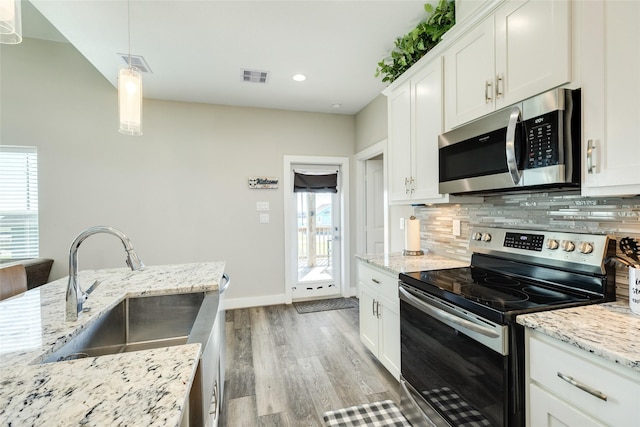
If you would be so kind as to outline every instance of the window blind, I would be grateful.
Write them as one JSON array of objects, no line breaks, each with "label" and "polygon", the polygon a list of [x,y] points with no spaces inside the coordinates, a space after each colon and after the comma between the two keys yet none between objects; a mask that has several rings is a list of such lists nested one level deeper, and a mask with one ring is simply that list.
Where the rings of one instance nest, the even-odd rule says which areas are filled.
[{"label": "window blind", "polygon": [[39,256],[38,200],[37,148],[24,146],[0,146],[0,259],[11,259],[34,258]]},{"label": "window blind", "polygon": [[294,172],[294,192],[326,193],[337,193],[337,173],[313,175]]}]

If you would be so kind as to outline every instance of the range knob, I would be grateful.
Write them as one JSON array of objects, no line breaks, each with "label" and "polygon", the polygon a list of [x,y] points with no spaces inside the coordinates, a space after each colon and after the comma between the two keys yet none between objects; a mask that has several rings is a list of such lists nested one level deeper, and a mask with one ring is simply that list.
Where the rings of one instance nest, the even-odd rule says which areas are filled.
[{"label": "range knob", "polygon": [[547,242],[547,248],[551,250],[555,250],[558,249],[559,245],[559,243],[557,240],[553,239],[549,239]]},{"label": "range knob", "polygon": [[487,233],[483,233],[481,239],[482,241],[486,242],[490,242],[492,238],[491,234]]},{"label": "range knob", "polygon": [[564,250],[566,252],[571,252],[575,250],[575,243],[567,240],[562,242],[562,250]]},{"label": "range knob", "polygon": [[473,240],[480,241],[482,238],[482,233],[478,232],[475,232],[472,237]]},{"label": "range knob", "polygon": [[583,242],[578,245],[578,250],[580,253],[587,254],[592,253],[594,249],[593,244],[587,242]]}]

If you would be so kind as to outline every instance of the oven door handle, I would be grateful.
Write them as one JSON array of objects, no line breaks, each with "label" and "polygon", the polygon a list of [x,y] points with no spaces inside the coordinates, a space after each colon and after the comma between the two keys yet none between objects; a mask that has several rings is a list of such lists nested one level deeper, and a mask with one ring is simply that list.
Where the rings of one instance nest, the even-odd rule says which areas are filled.
[{"label": "oven door handle", "polygon": [[515,151],[516,135],[517,124],[520,120],[521,116],[520,108],[516,106],[512,109],[509,120],[506,133],[506,159],[508,170],[511,176],[514,185],[518,185],[522,179],[522,174],[519,170]]},{"label": "oven door handle", "polygon": [[468,320],[459,317],[438,308],[434,307],[417,297],[410,291],[402,287],[399,287],[400,299],[403,300],[417,309],[439,320],[452,323],[459,326],[478,333],[491,338],[496,338],[500,337],[500,334],[493,330]]}]

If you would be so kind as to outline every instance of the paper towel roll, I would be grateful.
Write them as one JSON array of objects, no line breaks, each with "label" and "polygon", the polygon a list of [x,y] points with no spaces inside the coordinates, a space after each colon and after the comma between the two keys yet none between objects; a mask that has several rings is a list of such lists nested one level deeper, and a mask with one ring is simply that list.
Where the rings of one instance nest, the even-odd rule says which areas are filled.
[{"label": "paper towel roll", "polygon": [[410,219],[406,220],[405,227],[405,251],[411,252],[415,252],[420,251],[420,220],[412,216]]}]

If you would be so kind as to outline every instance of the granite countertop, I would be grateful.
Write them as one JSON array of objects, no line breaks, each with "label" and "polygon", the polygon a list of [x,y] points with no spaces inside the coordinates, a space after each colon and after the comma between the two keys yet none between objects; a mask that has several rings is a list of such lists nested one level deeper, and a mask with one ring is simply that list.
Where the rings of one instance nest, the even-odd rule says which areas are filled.
[{"label": "granite countertop", "polygon": [[48,425],[61,426],[82,424],[92,426],[117,425],[179,426],[200,355],[200,343],[46,364],[38,364],[106,311],[110,309],[126,297],[216,291],[225,267],[223,262],[147,266],[143,271],[134,271],[124,268],[79,272],[81,286],[85,289],[96,280],[100,282],[83,306],[90,311],[82,313],[76,322],[65,322],[64,315],[67,278],[61,279],[0,302],[0,425],[35,425],[44,422]]},{"label": "granite countertop", "polygon": [[395,274],[420,271],[441,269],[465,267],[471,263],[453,259],[427,252],[421,256],[405,256],[399,253],[355,255],[357,258]]},{"label": "granite countertop", "polygon": [[614,302],[548,311],[517,316],[518,323],[610,361],[640,373],[640,315],[636,315],[629,309],[628,302],[624,300]]}]

